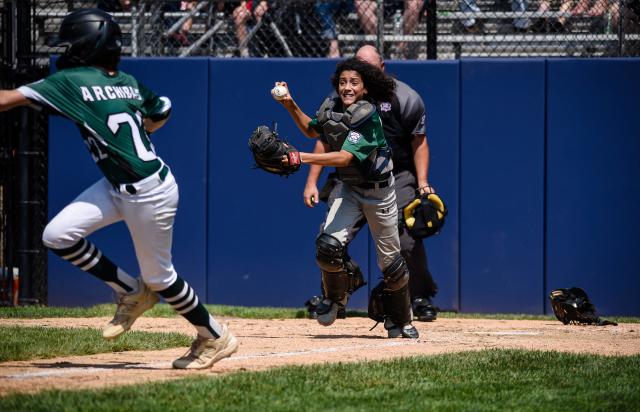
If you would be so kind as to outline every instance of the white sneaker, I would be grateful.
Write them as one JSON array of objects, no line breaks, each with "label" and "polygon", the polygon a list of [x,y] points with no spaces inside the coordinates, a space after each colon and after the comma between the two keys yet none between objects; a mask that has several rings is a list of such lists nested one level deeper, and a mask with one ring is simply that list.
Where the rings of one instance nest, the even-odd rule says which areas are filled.
[{"label": "white sneaker", "polygon": [[103,330],[103,338],[108,339],[114,339],[129,329],[138,317],[147,310],[151,308],[159,301],[159,297],[147,287],[145,283],[139,277],[138,282],[138,291],[119,295],[118,298],[116,313],[114,317],[110,322]]},{"label": "white sneaker", "polygon": [[227,325],[222,325],[223,331],[221,338],[215,339],[210,339],[205,337],[199,336],[194,340],[189,350],[184,356],[177,359],[173,362],[173,368],[178,369],[204,369],[209,368],[215,363],[225,358],[230,356],[238,350],[238,341],[228,330]]}]

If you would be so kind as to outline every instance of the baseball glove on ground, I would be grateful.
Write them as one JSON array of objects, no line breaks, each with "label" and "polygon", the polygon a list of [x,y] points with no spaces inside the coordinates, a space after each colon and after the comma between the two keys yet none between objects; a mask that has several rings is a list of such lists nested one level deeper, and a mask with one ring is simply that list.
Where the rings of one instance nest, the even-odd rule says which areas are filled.
[{"label": "baseball glove on ground", "polygon": [[604,325],[617,325],[617,323],[601,319],[597,316],[595,307],[591,302],[583,289],[575,287],[569,288],[556,289],[552,291],[549,296],[552,308],[557,319],[566,325],[570,323]]},{"label": "baseball glove on ground", "polygon": [[260,126],[255,129],[250,138],[248,144],[254,158],[256,166],[270,173],[283,176],[287,176],[299,170],[301,164],[300,155],[297,149],[290,144],[278,138],[276,133],[266,126]]},{"label": "baseball glove on ground", "polygon": [[419,197],[413,200],[410,204],[403,208],[401,216],[403,225],[413,237],[420,239],[428,237],[438,233],[444,225],[446,216],[448,212],[444,203],[440,197],[434,193],[430,193]]}]

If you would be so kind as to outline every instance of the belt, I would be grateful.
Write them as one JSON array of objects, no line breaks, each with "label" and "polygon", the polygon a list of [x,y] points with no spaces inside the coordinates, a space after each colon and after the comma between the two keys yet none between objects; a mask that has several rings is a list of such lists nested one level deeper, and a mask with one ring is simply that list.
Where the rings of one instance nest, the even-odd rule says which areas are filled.
[{"label": "belt", "polygon": [[358,188],[367,190],[372,189],[380,189],[385,188],[391,185],[392,181],[392,178],[391,173],[387,173],[387,178],[388,179],[374,182],[366,182],[361,184],[353,185],[353,186]]},{"label": "belt", "polygon": [[114,189],[119,193],[127,193],[131,194],[131,195],[148,191],[152,189],[160,184],[164,182],[168,174],[169,170],[168,166],[163,165],[159,171],[139,181],[134,183],[122,184],[114,184]]}]

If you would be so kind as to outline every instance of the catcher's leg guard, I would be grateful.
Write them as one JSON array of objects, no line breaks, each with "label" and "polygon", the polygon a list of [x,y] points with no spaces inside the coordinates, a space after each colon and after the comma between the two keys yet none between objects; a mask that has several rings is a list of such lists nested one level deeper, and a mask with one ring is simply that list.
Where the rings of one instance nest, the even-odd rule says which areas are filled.
[{"label": "catcher's leg guard", "polygon": [[348,277],[348,273],[345,266],[345,249],[337,238],[323,233],[316,239],[316,257],[317,263],[321,270],[325,297],[334,302],[339,302],[345,305],[349,286]]},{"label": "catcher's leg guard", "polygon": [[317,319],[319,323],[325,326],[331,325],[336,319],[340,310],[343,309],[347,302],[349,294],[349,276],[345,264],[346,250],[338,239],[330,235],[322,233],[318,238],[316,242],[316,259],[322,273],[322,280],[325,299],[317,306],[316,311]]},{"label": "catcher's leg guard", "polygon": [[361,287],[366,285],[367,283],[364,278],[363,274],[360,268],[357,264],[351,257],[347,255],[346,258],[345,266],[348,276],[348,293],[350,296]]},{"label": "catcher's leg guard", "polygon": [[411,323],[411,306],[408,286],[409,274],[407,266],[403,258],[399,255],[383,272],[383,287],[382,300],[385,317],[389,319],[393,324],[401,327]]}]

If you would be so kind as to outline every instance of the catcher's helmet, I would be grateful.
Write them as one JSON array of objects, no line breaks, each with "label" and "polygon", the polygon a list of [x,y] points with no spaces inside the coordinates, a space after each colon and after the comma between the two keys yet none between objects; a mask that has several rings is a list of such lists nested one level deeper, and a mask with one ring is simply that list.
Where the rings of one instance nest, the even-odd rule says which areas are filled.
[{"label": "catcher's helmet", "polygon": [[65,51],[58,60],[57,65],[59,69],[96,64],[102,64],[115,67],[119,61],[121,51],[122,35],[119,25],[115,22],[110,14],[98,9],[81,9],[68,14],[63,20],[60,28],[58,45],[67,47]]}]

